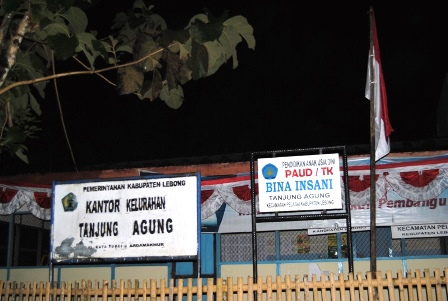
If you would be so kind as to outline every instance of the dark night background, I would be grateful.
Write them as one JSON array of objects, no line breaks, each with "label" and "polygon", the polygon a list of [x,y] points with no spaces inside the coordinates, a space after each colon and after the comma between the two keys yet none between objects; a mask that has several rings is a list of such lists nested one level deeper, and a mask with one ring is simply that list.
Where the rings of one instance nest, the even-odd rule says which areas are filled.
[{"label": "dark night background", "polygon": [[[395,142],[437,139],[437,109],[448,65],[448,2],[440,1],[429,4],[422,2],[322,1],[306,2],[258,0],[222,1],[187,1],[159,0],[145,3],[155,5],[154,11],[166,20],[169,28],[182,29],[193,15],[203,12],[205,6],[217,15],[228,9],[230,16],[243,15],[254,28],[256,50],[249,50],[244,41],[238,48],[239,67],[233,71],[230,62],[208,78],[190,82],[184,85],[185,102],[179,110],[170,109],[160,99],[153,102],[140,100],[135,96],[119,96],[114,88],[96,76],[60,78],[59,89],[66,126],[78,168],[97,165],[184,157],[239,153],[258,151],[346,145],[369,145],[369,102],[364,96],[370,33],[368,9],[372,5],[375,12],[389,107],[389,115],[394,131],[391,137],[393,153]],[[28,144],[29,165],[4,154],[0,163],[1,175],[41,172],[75,171],[64,135],[56,101],[50,82],[48,96],[41,104],[43,112],[41,138]],[[99,29],[103,37],[116,12],[127,10],[134,1],[110,1],[102,0],[88,13],[91,29]]]}]

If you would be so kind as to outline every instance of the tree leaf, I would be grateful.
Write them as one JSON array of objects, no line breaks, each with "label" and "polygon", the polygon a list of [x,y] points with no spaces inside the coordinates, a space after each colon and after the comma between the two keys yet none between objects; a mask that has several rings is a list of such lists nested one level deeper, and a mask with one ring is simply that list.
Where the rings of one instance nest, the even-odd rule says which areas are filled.
[{"label": "tree leaf", "polygon": [[70,7],[67,11],[60,15],[64,18],[69,22],[69,27],[72,29],[72,33],[75,34],[85,32],[86,29],[88,24],[88,19],[84,11],[77,7]]},{"label": "tree leaf", "polygon": [[153,72],[153,76],[151,82],[151,99],[153,100],[157,99],[160,95],[162,88],[162,76],[159,70],[157,69],[156,68]]},{"label": "tree leaf", "polygon": [[116,52],[125,52],[131,54],[135,51],[134,50],[130,45],[126,45],[126,44],[124,45],[120,45],[120,46],[116,48]]},{"label": "tree leaf", "polygon": [[158,30],[159,31],[163,31],[167,30],[167,25],[165,19],[159,15],[154,13],[153,13],[149,16],[152,21],[153,19],[154,25],[154,29]]},{"label": "tree leaf", "polygon": [[28,93],[29,100],[30,106],[35,113],[39,115],[43,114],[42,113],[40,106],[36,99],[32,93]]},{"label": "tree leaf", "polygon": [[114,19],[113,23],[111,27],[111,29],[118,29],[123,27],[126,23],[128,19],[127,15],[123,12],[118,12],[120,13],[117,13]]},{"label": "tree leaf", "polygon": [[62,34],[56,34],[58,35],[49,36],[48,38],[48,42],[51,48],[54,50],[56,59],[60,60],[64,60],[72,56],[78,46],[78,40],[76,36],[68,37]]},{"label": "tree leaf", "polygon": [[253,33],[253,27],[248,23],[246,18],[242,16],[235,16],[230,18],[224,22],[224,26],[234,26],[242,37],[244,38],[250,49],[255,49],[255,43],[256,45],[255,39]]},{"label": "tree leaf", "polygon": [[190,19],[189,26],[189,30],[192,38],[197,42],[201,44],[205,42],[210,41],[217,40],[221,34],[223,27],[223,22],[227,17],[228,13],[227,11],[222,14],[218,18],[214,17],[206,8],[206,14],[199,14]]},{"label": "tree leaf", "polygon": [[14,126],[9,128],[4,131],[6,132],[3,138],[2,144],[12,153],[25,163],[29,163],[28,158],[24,153],[28,148],[23,144],[27,138],[25,134],[20,127]]},{"label": "tree leaf", "polygon": [[162,89],[161,93],[160,94],[160,98],[171,108],[176,109],[180,108],[183,103],[184,99],[184,95],[182,87],[179,85],[177,88],[173,89],[169,89],[167,85],[165,85]]},{"label": "tree leaf", "polygon": [[64,35],[67,37],[71,36],[70,35],[70,31],[68,27],[63,23],[59,23],[53,22],[44,27],[43,29],[47,34],[49,36]]},{"label": "tree leaf", "polygon": [[204,47],[207,49],[208,55],[208,65],[207,76],[214,74],[222,65],[225,61],[225,52],[222,46],[219,42],[215,41],[213,42],[208,42],[204,43]]},{"label": "tree leaf", "polygon": [[117,88],[118,92],[122,95],[128,94],[135,93],[141,89],[144,79],[144,74],[138,69],[134,66],[127,66],[118,69],[117,74]]},{"label": "tree leaf", "polygon": [[[42,77],[48,73],[45,65],[42,61],[40,57],[31,52],[19,52],[16,59],[16,65],[15,70],[16,74],[20,80],[33,80]],[[42,98],[45,98],[45,89],[47,81],[37,83],[33,84]]]},{"label": "tree leaf", "polygon": [[207,50],[204,46],[193,41],[192,46],[192,50],[191,55],[187,62],[188,67],[192,70],[192,76],[194,80],[196,80],[203,77],[207,75],[208,69],[208,54]]},{"label": "tree leaf", "polygon": [[28,93],[24,93],[26,94],[23,94],[18,97],[16,97],[12,103],[13,107],[14,107],[15,111],[19,111],[20,109],[24,109],[28,107],[29,101]]},{"label": "tree leaf", "polygon": [[198,43],[201,44],[205,42],[216,40],[220,37],[223,29],[223,22],[220,18],[216,19],[209,16],[209,22],[205,22],[199,18],[196,18],[191,24],[189,29],[191,37]]},{"label": "tree leaf", "polygon": [[17,149],[14,154],[21,160],[26,163],[29,164],[29,160],[27,155],[24,154],[24,152],[26,149],[24,145],[20,145]]},{"label": "tree leaf", "polygon": [[189,58],[192,48],[192,40],[188,40],[186,43],[180,44],[179,45],[179,56],[181,59],[181,60],[185,61]]},{"label": "tree leaf", "polygon": [[[33,23],[38,24],[39,24],[42,18],[44,18],[45,15],[46,17],[46,12],[44,8],[45,8],[45,3],[43,2],[37,2],[35,3],[30,3],[30,7],[31,17],[33,21]],[[20,1],[13,0],[13,1],[18,3]]]},{"label": "tree leaf", "polygon": [[143,0],[136,0],[133,5],[133,9],[143,9],[145,8],[146,10],[146,6]]},{"label": "tree leaf", "polygon": [[97,45],[99,44],[101,48],[101,43],[98,42],[93,34],[85,32],[81,32],[76,35],[78,39],[78,46],[75,50],[76,52],[80,52],[82,51],[88,60],[91,68],[93,70],[95,70],[94,62],[100,53],[107,56],[107,54],[103,46],[103,51],[97,51],[93,44],[94,42],[98,43],[95,45],[99,46]]},{"label": "tree leaf", "polygon": [[178,82],[182,85],[191,80],[192,78],[192,72],[184,62],[181,67],[178,74]]},{"label": "tree leaf", "polygon": [[179,77],[178,75],[182,67],[183,63],[177,55],[170,51],[166,51],[165,53],[166,67],[166,78],[168,85],[169,89],[173,89],[177,87],[179,81]]},{"label": "tree leaf", "polygon": [[223,33],[219,39],[219,41],[223,47],[226,61],[227,60],[231,57],[233,57],[233,69],[237,68],[238,64],[238,62],[236,54],[236,47],[242,40],[241,36],[237,30],[234,26],[228,26],[224,28]]},{"label": "tree leaf", "polygon": [[138,39],[135,45],[134,50],[134,59],[137,60],[151,55],[152,56],[138,64],[140,68],[146,72],[150,71],[154,69],[154,63],[153,59],[157,61],[161,59],[163,55],[163,52],[160,47],[150,36],[141,34]]}]

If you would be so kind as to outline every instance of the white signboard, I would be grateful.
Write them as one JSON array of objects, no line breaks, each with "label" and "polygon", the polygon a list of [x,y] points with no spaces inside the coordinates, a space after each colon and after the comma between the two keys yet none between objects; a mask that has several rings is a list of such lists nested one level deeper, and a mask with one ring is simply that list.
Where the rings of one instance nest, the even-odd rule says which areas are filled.
[{"label": "white signboard", "polygon": [[306,210],[342,209],[340,163],[339,154],[323,154],[321,155],[315,155],[269,158],[258,158],[259,208],[260,212],[299,211]]},{"label": "white signboard", "polygon": [[[316,228],[308,229],[308,235],[320,235],[325,234],[342,233],[346,233],[347,231],[347,227],[333,227],[329,228]],[[352,232],[369,231],[371,227],[365,226],[354,226],[350,228]]]},{"label": "white signboard", "polygon": [[448,223],[442,223],[438,224],[419,224],[409,225],[395,226],[391,226],[392,234],[392,238],[406,238],[429,237],[433,237],[448,236]]},{"label": "white signboard", "polygon": [[91,260],[97,258],[105,259],[132,258],[190,257],[198,255],[199,225],[198,217],[199,199],[199,175],[182,176],[165,177],[142,177],[127,179],[116,179],[101,181],[62,183],[54,182],[53,187],[52,233],[51,258],[56,261],[74,261]]}]

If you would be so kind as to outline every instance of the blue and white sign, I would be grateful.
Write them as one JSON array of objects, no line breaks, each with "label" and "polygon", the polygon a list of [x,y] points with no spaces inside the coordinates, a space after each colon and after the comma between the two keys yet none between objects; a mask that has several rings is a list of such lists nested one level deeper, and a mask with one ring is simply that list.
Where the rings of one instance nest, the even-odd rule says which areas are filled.
[{"label": "blue and white sign", "polygon": [[339,154],[322,154],[320,155],[314,155],[287,157],[267,158],[262,158],[258,159],[259,211],[264,212],[296,211],[315,210],[341,209],[342,205],[340,164]]}]

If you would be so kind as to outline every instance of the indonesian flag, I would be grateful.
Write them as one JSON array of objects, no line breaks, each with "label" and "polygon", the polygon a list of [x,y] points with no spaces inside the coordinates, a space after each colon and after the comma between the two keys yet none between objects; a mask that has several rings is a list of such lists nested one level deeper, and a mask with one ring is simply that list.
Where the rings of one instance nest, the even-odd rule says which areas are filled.
[{"label": "indonesian flag", "polygon": [[388,114],[386,90],[383,76],[381,60],[375,20],[373,10],[371,10],[371,45],[369,53],[369,57],[365,95],[367,99],[371,100],[371,89],[373,89],[375,124],[375,161],[377,161],[388,154],[390,151],[390,141],[389,137],[393,130],[389,120]]}]

